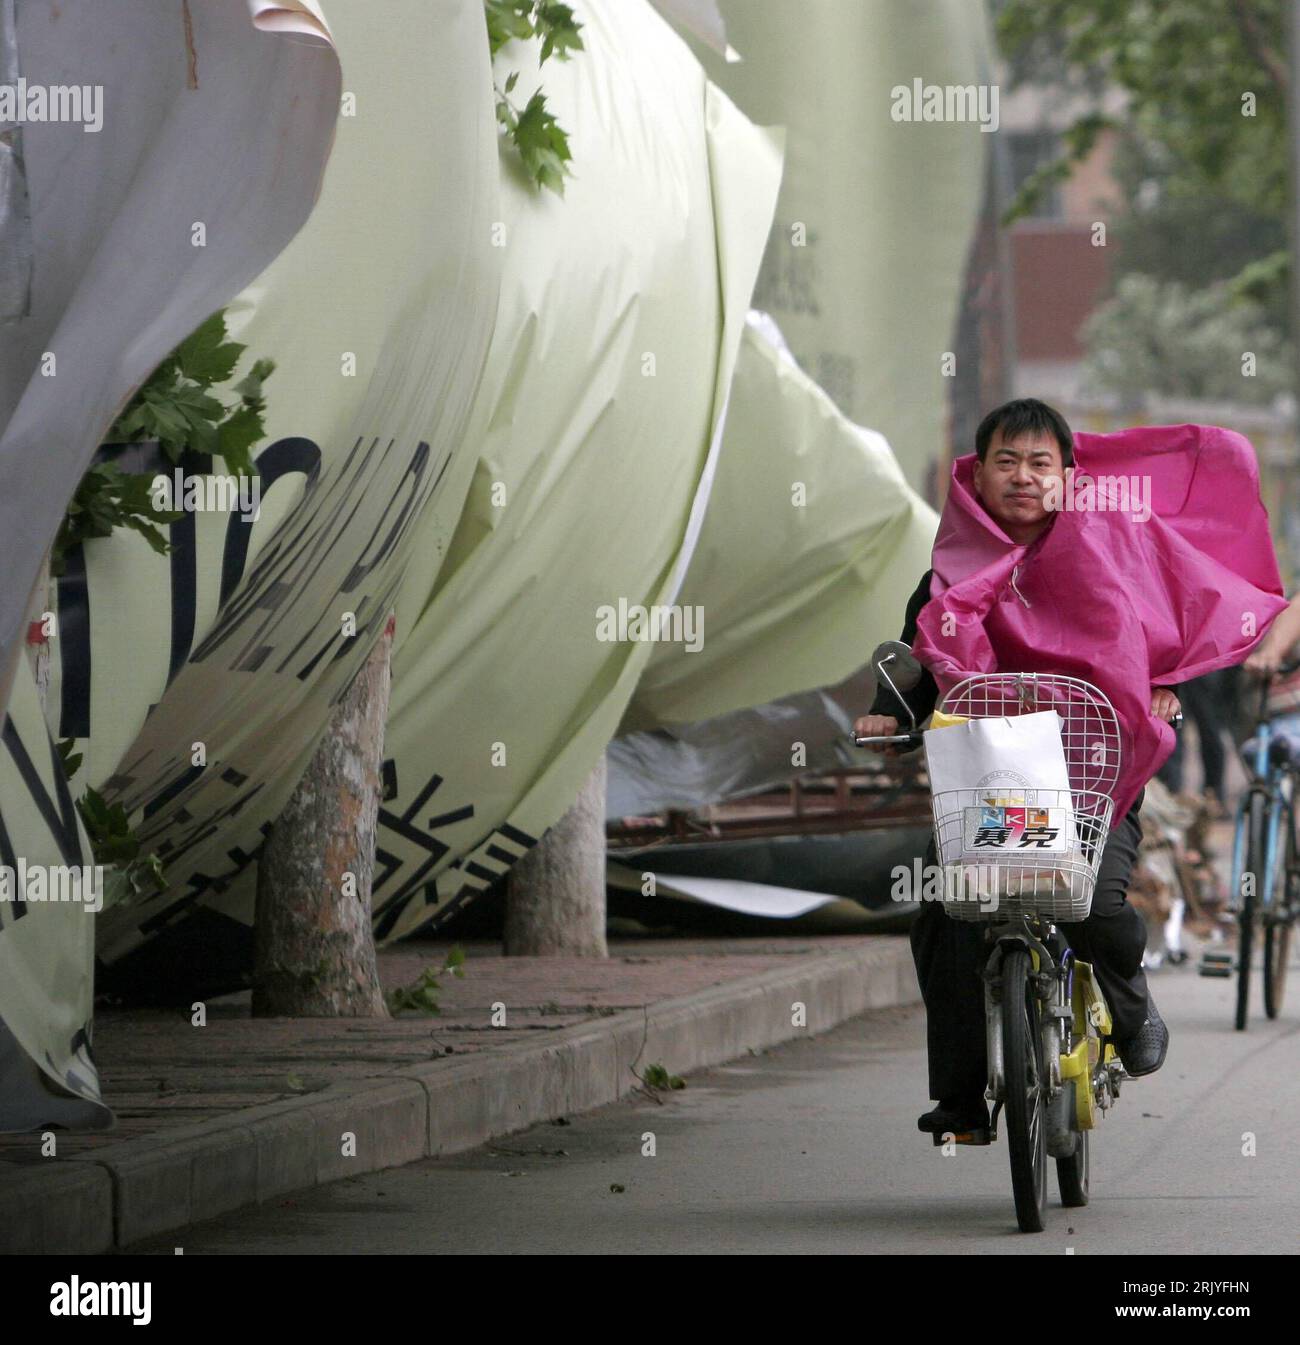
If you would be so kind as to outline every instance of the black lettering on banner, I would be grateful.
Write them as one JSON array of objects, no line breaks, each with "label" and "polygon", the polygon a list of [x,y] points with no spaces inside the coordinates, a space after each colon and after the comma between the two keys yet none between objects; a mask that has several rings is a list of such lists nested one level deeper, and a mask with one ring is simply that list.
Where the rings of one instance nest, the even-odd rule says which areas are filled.
[{"label": "black lettering on banner", "polygon": [[[87,738],[91,731],[92,660],[89,586],[83,548],[77,547],[67,554],[65,573],[57,579],[61,676],[59,736]],[[197,617],[197,525],[194,513],[187,511],[168,530],[170,544],[171,624],[167,685],[173,681],[190,657]],[[257,457],[262,501],[276,481],[299,472],[307,476],[309,493],[320,471],[320,449],[308,439],[289,437],[272,444]],[[186,475],[206,475],[212,470],[212,456],[187,452],[175,466],[154,441],[124,447],[104,445],[95,453],[95,462],[111,461],[130,473],[170,474],[177,464]],[[242,577],[254,525],[235,510],[229,517],[223,555],[219,608],[225,605]]]},{"label": "black lettering on banner", "polygon": [[56,581],[60,638],[58,647],[61,666],[60,708],[59,733],[62,738],[84,738],[89,736],[92,664],[88,580],[83,549],[79,545],[65,555],[65,571]]},{"label": "black lettering on banner", "polygon": [[[475,854],[486,843],[488,854],[505,866],[502,873],[494,873],[472,860],[464,865],[464,872],[479,877],[481,886],[467,881],[430,917],[427,928],[435,930],[444,925],[471,899],[480,896],[494,883],[500,880],[523,855],[514,855],[492,842],[494,836],[509,841],[525,852],[537,844],[540,838],[532,836],[509,823],[503,823],[481,841],[469,849],[468,854]],[[458,861],[447,870],[461,870],[463,861]]]},{"label": "black lettering on banner", "polygon": [[[140,830],[141,844],[156,850],[168,865],[173,864],[186,853],[203,843],[218,831],[218,824],[238,814],[264,786],[259,782],[202,817],[196,817],[183,807],[174,810],[154,826],[142,826]],[[167,802],[176,798],[179,791],[173,786],[166,791],[168,799],[159,798],[156,808],[151,804],[146,809],[146,817],[150,817]],[[162,839],[168,832],[179,827],[179,834]],[[193,778],[184,780],[186,786],[194,782]]]},{"label": "black lettering on banner", "polygon": [[[69,1089],[74,1093],[101,1101],[97,1079],[98,1069],[93,1053],[88,1023],[74,1033],[70,1039],[68,1067],[63,1071],[47,1050],[45,1056],[47,1065],[54,1074],[61,1076]],[[92,1071],[92,1077],[84,1077],[73,1068],[78,1062]],[[79,1060],[79,1055],[84,1052],[84,1060]]]},{"label": "black lettering on banner", "polygon": [[[276,669],[281,673],[294,661],[313,633],[324,627],[336,626],[341,594],[351,591],[395,548],[404,532],[415,518],[420,517],[443,477],[450,455],[445,455],[439,469],[417,500],[420,481],[429,459],[429,445],[421,440],[403,477],[374,528],[363,552],[370,548],[409,478],[412,482],[411,494],[378,553],[368,564],[355,563],[340,589],[326,598],[322,604],[319,617],[294,644],[287,648]],[[354,636],[342,637],[341,630],[333,629],[325,644],[296,675],[305,681],[336,641],[343,641],[333,655],[335,659],[345,656],[353,644],[365,634],[377,633],[377,622],[385,618],[389,608],[375,609],[369,623]],[[396,576],[390,586],[393,593],[397,590],[400,580]],[[356,607],[356,614],[360,616],[364,600]],[[391,451],[391,440],[385,452]]]},{"label": "black lettering on banner", "polygon": [[[214,876],[199,872],[192,873],[186,883],[188,891],[139,924],[139,932],[145,936],[155,934],[174,923],[208,892],[222,894],[257,859],[261,849],[261,843],[249,853],[236,846],[225,852],[232,863],[232,868]],[[261,827],[263,841],[271,828],[268,822]]]},{"label": "black lettering on banner", "polygon": [[473,816],[473,806],[469,805],[429,818],[426,830],[417,824],[416,816],[443,783],[443,778],[435,773],[426,783],[406,810],[400,814],[380,807],[378,823],[425,853],[418,867],[384,902],[377,899],[390,878],[403,867],[403,861],[387,851],[376,850],[376,862],[385,865],[382,873],[377,871],[372,886],[372,902],[376,937],[383,938],[390,932],[420,886],[424,883],[426,904],[436,903],[436,884],[424,876],[449,852],[449,847],[430,833],[439,828],[456,824]]},{"label": "black lettering on banner", "polygon": [[[169,526],[171,594],[171,634],[167,685],[171,684],[187,660],[192,645],[197,617],[197,526],[194,511],[184,511],[180,519]],[[180,459],[180,469],[188,475],[206,475],[212,471],[212,455],[185,452]],[[160,462],[154,470],[166,474],[172,470],[170,462]]]},{"label": "black lettering on banner", "polygon": [[56,798],[51,799],[29,754],[20,737],[11,717],[6,717],[1,737],[13,760],[25,785],[43,820],[57,844],[63,862],[70,866],[80,866],[83,862],[76,812],[60,757],[47,731],[44,735],[51,758]]},{"label": "black lettering on banner", "polygon": [[[357,608],[358,618],[369,607],[369,614],[355,635],[343,639],[330,662],[336,662],[345,657],[352,647],[360,642],[367,651],[373,647],[382,632],[382,626],[393,609],[403,576],[397,575],[376,601],[362,599]],[[330,702],[331,709],[343,700],[350,688],[353,679],[340,685]],[[306,678],[307,672],[299,672],[299,677]],[[356,673],[361,671],[363,664],[358,666]]]},{"label": "black lettering on banner", "polygon": [[[392,554],[412,521],[421,515],[428,501],[436,491],[451,460],[449,453],[443,455],[439,468],[422,492],[421,483],[430,455],[430,445],[422,440],[418,445],[406,472],[362,551],[362,558],[355,563],[340,588],[340,593],[350,593],[375,568]],[[364,561],[365,554],[370,548],[409,477],[410,492],[398,518],[378,551],[368,563]]]},{"label": "black lettering on banner", "polygon": [[[56,843],[63,862],[70,866],[81,866],[83,859],[75,809],[57,748],[42,728],[50,752],[56,798],[51,799],[11,717],[6,717],[1,738],[18,770],[22,781]],[[10,869],[17,881],[17,862],[11,839],[2,818],[0,818],[0,861]],[[0,902],[0,926],[4,921],[5,908],[13,905],[15,921],[27,912],[27,906],[15,891],[13,902]]]},{"label": "black lettering on banner", "polygon": [[[295,437],[278,440],[257,456],[257,464],[260,480],[260,497],[263,502],[272,486],[287,475],[298,473],[306,476],[305,499],[313,493],[321,471],[321,454],[318,446],[308,439]],[[235,591],[243,576],[254,524],[235,512],[228,521],[223,560],[219,605],[223,607]]]},{"label": "black lettering on banner", "polygon": [[[0,816],[0,863],[4,864],[14,876],[13,882],[17,885],[17,858],[8,831],[2,816]],[[16,890],[12,895],[14,900],[7,902],[0,902],[0,930],[4,926],[7,910],[12,906],[14,922],[27,913],[27,905]]]},{"label": "black lettering on banner", "polygon": [[[259,609],[267,613],[226,664],[231,671],[255,671],[273,651],[271,636],[283,617],[279,609],[301,593],[305,582],[317,572],[335,546],[346,534],[349,522],[360,507],[365,469],[379,441],[374,439],[351,480],[347,480],[347,463],[328,493],[339,496],[332,505],[322,500],[321,508],[310,512],[299,506],[304,521],[293,535],[271,545],[255,566],[244,592],[233,597],[211,632],[192,656],[195,662],[206,660],[247,624],[245,618]],[[315,625],[329,615],[328,603],[322,607]],[[347,460],[351,465],[362,441],[358,440]],[[354,492],[357,496],[346,518],[341,518]]]},{"label": "black lettering on banner", "polygon": [[[83,548],[79,545],[65,555],[65,572],[57,581],[60,638],[57,648],[61,672],[59,737],[85,738],[90,735],[92,674],[89,585]],[[129,445],[103,444],[93,454],[92,466],[110,462],[124,471],[133,474],[169,472],[172,466],[156,440]],[[192,455],[192,460],[211,462],[207,455]]]}]

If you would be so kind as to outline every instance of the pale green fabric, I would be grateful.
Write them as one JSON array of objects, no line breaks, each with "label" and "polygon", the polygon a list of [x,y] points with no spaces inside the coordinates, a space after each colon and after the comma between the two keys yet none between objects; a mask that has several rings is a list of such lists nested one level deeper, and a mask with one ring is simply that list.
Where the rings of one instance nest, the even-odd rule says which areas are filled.
[{"label": "pale green fabric", "polygon": [[744,334],[717,474],[699,543],[678,602],[700,608],[705,640],[696,653],[679,643],[659,643],[639,684],[624,730],[690,723],[799,692],[836,683],[864,664],[875,642],[896,635],[916,579],[926,570],[938,516],[909,486],[883,436],[849,422],[817,386],[752,326]]},{"label": "pale green fabric", "polygon": [[[774,316],[798,360],[850,418],[885,435],[912,487],[923,491],[928,464],[944,451],[948,382],[941,373],[942,354],[953,351],[961,278],[980,208],[984,170],[993,136],[972,123],[900,123],[891,118],[891,90],[919,78],[928,85],[987,85],[994,79],[992,38],[984,3],[971,0],[719,0],[729,42],[744,59],[730,64],[702,44],[694,44],[707,73],[755,121],[787,126],[786,163],[774,231],[753,302]],[[805,246],[792,243],[796,224],[805,228]]]}]

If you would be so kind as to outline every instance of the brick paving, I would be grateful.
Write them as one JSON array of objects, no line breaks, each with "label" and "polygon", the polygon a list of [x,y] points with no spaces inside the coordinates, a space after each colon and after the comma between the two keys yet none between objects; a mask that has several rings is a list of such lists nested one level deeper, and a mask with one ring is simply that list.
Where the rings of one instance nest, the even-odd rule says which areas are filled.
[{"label": "brick paving", "polygon": [[[57,1132],[59,1156],[84,1154],[137,1137],[165,1137],[168,1131],[267,1103],[305,1096],[335,1083],[356,1084],[383,1079],[410,1065],[502,1051],[513,1043],[789,965],[791,958],[898,941],[869,935],[733,939],[611,940],[609,959],[501,957],[497,941],[465,944],[464,976],[440,976],[439,1015],[407,1012],[393,1019],[252,1019],[246,994],[209,1002],[206,1027],[192,1027],[189,1010],[103,1009],[96,1015],[95,1048],[104,1096],[118,1118],[115,1129],[92,1133]],[[443,965],[450,945],[422,941],[405,943],[379,954],[381,980],[386,990],[414,982],[426,967]],[[40,1161],[40,1132],[0,1136],[0,1166]],[[506,1026],[492,1026],[492,1004],[505,1004]]]}]

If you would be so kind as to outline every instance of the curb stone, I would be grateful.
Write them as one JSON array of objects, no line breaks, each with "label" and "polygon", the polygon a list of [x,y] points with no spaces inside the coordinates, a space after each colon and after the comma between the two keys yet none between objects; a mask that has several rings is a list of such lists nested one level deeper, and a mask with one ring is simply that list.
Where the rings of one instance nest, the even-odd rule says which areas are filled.
[{"label": "curb stone", "polygon": [[[105,1252],[329,1181],[470,1149],[560,1115],[585,1112],[618,1100],[640,1085],[631,1071],[659,1061],[685,1075],[805,1035],[816,1035],[869,1010],[920,1002],[907,941],[892,940],[853,949],[797,955],[792,966],[732,979],[707,989],[559,1030],[542,1041],[521,1041],[470,1059],[447,1059],[375,1075],[365,1086],[334,1084],[308,1095],[242,1109],[161,1137],[143,1136],[70,1158],[53,1171],[37,1163],[0,1164],[0,1250],[64,1254]],[[790,1022],[795,1001],[807,1008],[807,1027],[797,1028]],[[342,1135],[356,1134],[356,1156],[342,1156]],[[10,1245],[19,1232],[24,1245]]]}]

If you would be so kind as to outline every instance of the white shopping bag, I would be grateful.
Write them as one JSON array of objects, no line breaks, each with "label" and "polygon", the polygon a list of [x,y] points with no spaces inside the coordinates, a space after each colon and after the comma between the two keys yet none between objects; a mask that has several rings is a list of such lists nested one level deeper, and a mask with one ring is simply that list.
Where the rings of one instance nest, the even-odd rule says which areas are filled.
[{"label": "white shopping bag", "polygon": [[944,815],[942,863],[1004,862],[1004,857],[1029,866],[1071,855],[1077,848],[1069,777],[1062,744],[1060,716],[1053,710],[1017,716],[975,719],[924,732],[928,774],[937,809]]}]

